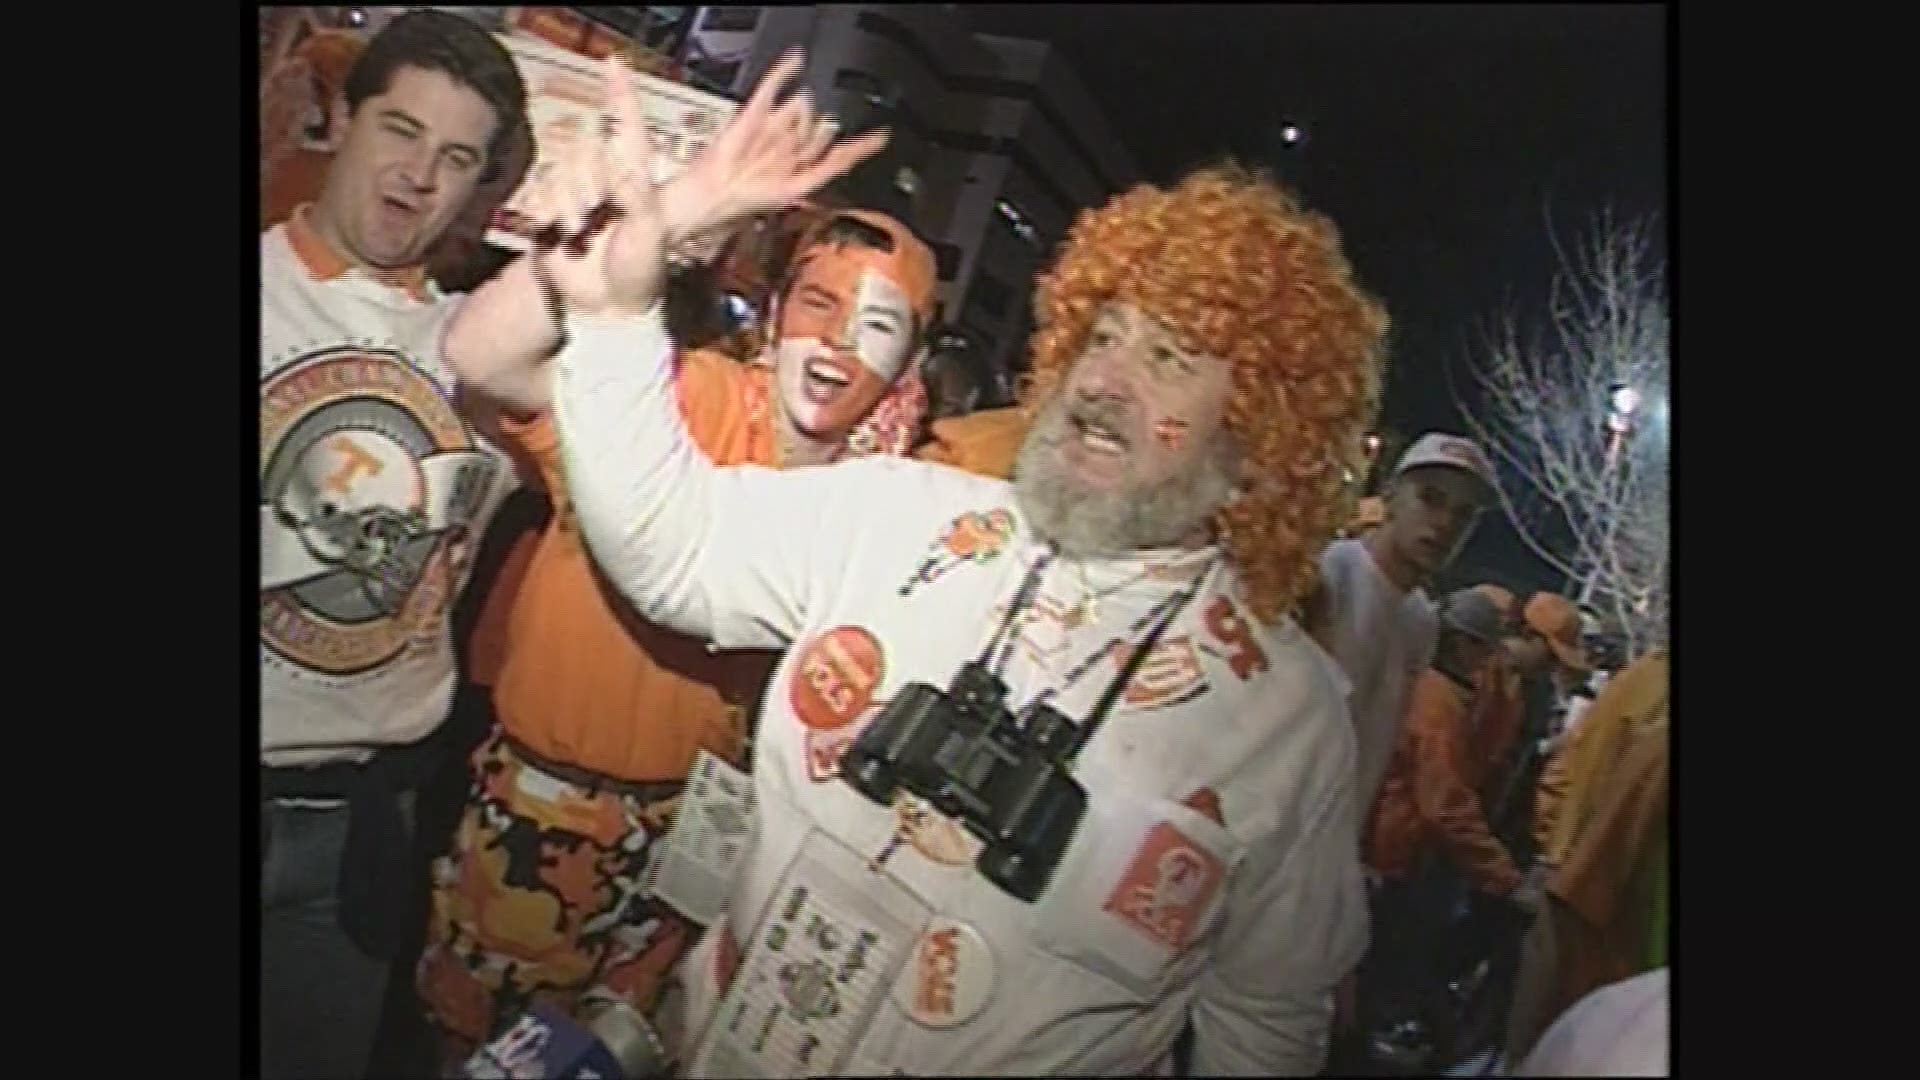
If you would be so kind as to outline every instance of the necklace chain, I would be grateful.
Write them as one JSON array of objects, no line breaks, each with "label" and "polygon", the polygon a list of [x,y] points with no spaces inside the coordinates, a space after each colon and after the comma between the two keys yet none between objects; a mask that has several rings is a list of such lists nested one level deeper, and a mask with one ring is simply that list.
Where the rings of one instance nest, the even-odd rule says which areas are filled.
[{"label": "necklace chain", "polygon": [[1088,581],[1084,564],[1075,564],[1075,572],[1079,582],[1081,597],[1077,603],[1063,612],[1061,617],[1068,630],[1076,629],[1087,623],[1098,623],[1098,606],[1101,601],[1168,569],[1173,562],[1151,563],[1140,571],[1114,585],[1101,589],[1095,589]]}]

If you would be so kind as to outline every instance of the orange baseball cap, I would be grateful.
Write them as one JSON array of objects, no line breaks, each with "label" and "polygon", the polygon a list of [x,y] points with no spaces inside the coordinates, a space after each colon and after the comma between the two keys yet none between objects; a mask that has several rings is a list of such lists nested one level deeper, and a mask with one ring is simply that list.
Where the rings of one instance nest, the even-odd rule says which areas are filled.
[{"label": "orange baseball cap", "polygon": [[1582,673],[1591,671],[1591,663],[1585,653],[1582,640],[1582,624],[1579,611],[1568,598],[1549,592],[1538,592],[1528,601],[1523,612],[1523,624],[1542,635],[1559,661],[1572,670]]},{"label": "orange baseball cap", "polygon": [[822,235],[835,219],[844,218],[858,221],[889,236],[895,246],[887,258],[900,286],[920,317],[923,328],[930,324],[933,317],[937,295],[937,265],[932,250],[904,224],[891,216],[877,211],[862,209],[834,209],[826,212],[821,221],[810,229],[795,250],[791,265],[797,266],[805,255],[822,242]]}]

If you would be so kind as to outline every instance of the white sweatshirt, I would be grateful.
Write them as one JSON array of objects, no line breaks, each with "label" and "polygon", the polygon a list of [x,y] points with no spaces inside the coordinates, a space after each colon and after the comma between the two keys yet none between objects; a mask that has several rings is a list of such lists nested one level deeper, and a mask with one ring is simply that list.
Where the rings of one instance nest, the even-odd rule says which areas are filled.
[{"label": "white sweatshirt", "polygon": [[1384,777],[1405,720],[1408,697],[1414,677],[1431,663],[1438,633],[1437,609],[1421,589],[1401,590],[1385,577],[1360,538],[1332,542],[1322,553],[1321,570],[1329,601],[1331,652],[1351,681],[1350,712],[1358,741],[1359,792],[1363,809],[1370,809]]},{"label": "white sweatshirt", "polygon": [[[760,995],[715,1009],[711,932],[688,962],[691,1034],[706,1020],[740,1033],[738,1042],[693,1064],[701,1073],[1130,1074],[1165,1066],[1174,1038],[1192,1017],[1196,1073],[1314,1074],[1324,1059],[1333,990],[1366,946],[1352,737],[1331,663],[1292,622],[1259,628],[1223,565],[1173,624],[1074,769],[1090,805],[1048,888],[1031,904],[1003,893],[974,870],[977,841],[932,812],[876,871],[869,865],[905,820],[837,779],[838,755],[905,684],[921,680],[944,690],[958,666],[978,654],[1041,548],[1022,520],[1007,484],[924,463],[879,457],[814,470],[715,469],[688,439],[671,394],[670,345],[656,317],[634,323],[575,321],[555,372],[556,421],[582,530],[605,572],[649,619],[727,647],[790,648],[768,688],[753,758],[756,829],[724,923],[748,946],[735,991]],[[1082,566],[1056,559],[1006,669],[1015,709],[1116,638],[1138,641],[1129,624],[1211,561],[1207,553],[1158,552]],[[1112,652],[1054,703],[1080,720],[1118,672]],[[887,923],[857,912],[894,896],[900,925],[861,942],[859,963],[828,973],[857,930]],[[1105,595],[1077,630],[1070,619],[1087,590]],[[818,949],[808,961],[795,950],[810,931]]]},{"label": "white sweatshirt", "polygon": [[440,332],[455,303],[426,287],[420,295],[342,265],[303,233],[304,254],[282,223],[262,235],[260,451],[262,758],[267,765],[311,765],[364,759],[380,746],[416,741],[438,727],[448,710],[457,672],[448,621],[484,528],[516,479],[508,459],[476,433],[454,405],[454,381],[440,361]]}]

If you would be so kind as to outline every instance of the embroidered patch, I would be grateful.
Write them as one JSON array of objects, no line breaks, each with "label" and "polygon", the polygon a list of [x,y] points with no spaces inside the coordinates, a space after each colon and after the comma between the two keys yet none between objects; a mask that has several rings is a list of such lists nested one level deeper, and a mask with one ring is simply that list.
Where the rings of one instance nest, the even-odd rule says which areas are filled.
[{"label": "embroidered patch", "polygon": [[1015,529],[1013,516],[1006,508],[983,512],[972,511],[955,518],[932,543],[928,554],[910,578],[899,587],[899,596],[908,596],[920,585],[929,584],[964,563],[985,564],[998,558],[1011,542]]}]

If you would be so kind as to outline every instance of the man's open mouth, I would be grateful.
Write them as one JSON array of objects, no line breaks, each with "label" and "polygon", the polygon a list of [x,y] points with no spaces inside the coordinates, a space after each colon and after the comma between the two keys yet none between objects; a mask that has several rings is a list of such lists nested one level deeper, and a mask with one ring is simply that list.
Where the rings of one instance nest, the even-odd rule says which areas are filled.
[{"label": "man's open mouth", "polygon": [[816,357],[807,361],[803,367],[804,381],[803,391],[806,397],[817,404],[825,402],[846,389],[853,381],[853,373],[834,361],[823,357]]},{"label": "man's open mouth", "polygon": [[1123,454],[1128,449],[1128,443],[1115,429],[1098,420],[1082,416],[1073,416],[1070,421],[1083,447],[1091,452],[1098,454],[1116,456]]}]

